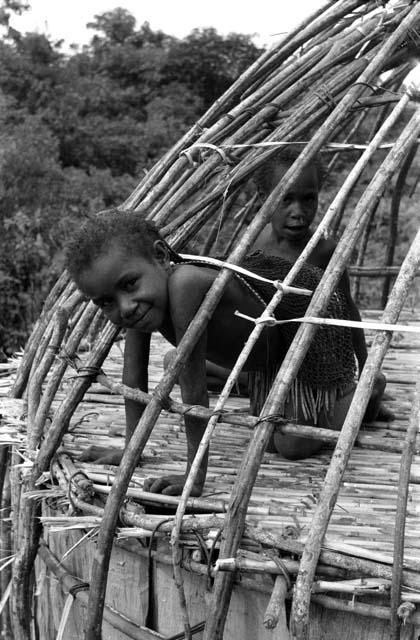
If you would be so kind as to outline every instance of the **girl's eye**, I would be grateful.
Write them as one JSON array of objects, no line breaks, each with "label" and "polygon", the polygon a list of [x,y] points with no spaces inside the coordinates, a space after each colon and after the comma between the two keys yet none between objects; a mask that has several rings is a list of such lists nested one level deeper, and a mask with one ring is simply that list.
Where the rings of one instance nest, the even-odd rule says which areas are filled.
[{"label": "girl's eye", "polygon": [[123,288],[126,291],[132,291],[134,287],[135,287],[137,282],[137,278],[131,278],[124,283]]},{"label": "girl's eye", "polygon": [[111,299],[97,299],[99,300],[94,300],[94,303],[99,307],[104,310],[107,310],[111,308],[113,303]]}]

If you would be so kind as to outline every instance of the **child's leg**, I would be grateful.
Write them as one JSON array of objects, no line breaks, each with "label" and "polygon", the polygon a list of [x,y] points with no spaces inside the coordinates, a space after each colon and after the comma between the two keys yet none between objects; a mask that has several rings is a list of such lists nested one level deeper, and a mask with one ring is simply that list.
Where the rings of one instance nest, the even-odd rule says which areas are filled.
[{"label": "child's leg", "polygon": [[386,385],[386,379],[383,373],[379,372],[376,377],[375,382],[369,402],[364,416],[363,421],[368,423],[376,420],[383,421],[389,421],[395,418],[394,414],[382,404]]},{"label": "child's leg", "polygon": [[[276,451],[284,457],[291,460],[296,460],[308,457],[315,454],[321,449],[323,442],[319,440],[311,438],[305,438],[289,435],[284,435],[277,428],[273,435],[273,441]],[[336,400],[332,411],[328,413],[324,410],[319,414],[317,424],[318,427],[337,430],[341,429],[345,419],[354,394],[355,385],[351,384],[345,392],[339,395]],[[310,420],[304,419],[301,407],[298,407],[298,415],[297,419],[299,424],[312,424]],[[285,416],[292,418],[295,409],[289,404],[286,405]]]},{"label": "child's leg", "polygon": [[[212,391],[220,392],[224,385],[231,371],[215,364],[207,360],[206,362],[207,384],[209,390]],[[247,395],[248,383],[248,374],[242,371],[239,375],[236,386],[236,391],[243,395]],[[165,353],[163,362],[164,366],[166,370],[174,358],[176,353],[176,349],[172,349]]]}]

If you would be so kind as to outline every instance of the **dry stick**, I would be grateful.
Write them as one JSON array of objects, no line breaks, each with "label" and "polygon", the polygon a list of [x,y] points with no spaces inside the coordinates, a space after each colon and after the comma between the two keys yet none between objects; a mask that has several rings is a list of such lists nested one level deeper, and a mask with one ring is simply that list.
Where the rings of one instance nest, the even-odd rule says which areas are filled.
[{"label": "dry stick", "polygon": [[[229,135],[242,128],[244,116],[248,120],[250,114],[257,114],[267,107],[270,102],[281,97],[287,89],[291,89],[319,60],[324,58],[330,48],[330,42],[321,42],[323,43],[306,51],[296,59],[291,59],[281,66],[276,75],[270,80],[265,81],[264,85],[254,94],[248,98],[242,99],[240,103],[232,109],[228,115],[231,121],[225,126],[221,128],[222,121],[207,131],[197,142],[209,141],[214,144],[218,142],[223,134],[225,144]],[[285,100],[283,104],[288,104],[289,100]],[[280,115],[286,116],[283,110]],[[324,69],[329,69],[329,64]]]},{"label": "dry stick", "polygon": [[[386,118],[389,111],[389,104],[386,104],[380,111],[373,127],[374,135],[379,132]],[[333,229],[334,236],[338,233],[340,226],[341,222],[343,218],[345,207],[345,203],[344,203],[340,212],[337,216],[334,222]]]},{"label": "dry stick", "polygon": [[239,216],[239,220],[234,230],[228,243],[224,248],[223,253],[225,255],[229,254],[232,250],[235,243],[239,238],[244,227],[247,221],[249,213],[252,211],[258,198],[258,193],[255,193],[247,204],[243,208]]},{"label": "dry stick", "polygon": [[[200,218],[195,221],[200,224],[199,229],[212,217],[214,213],[218,212],[220,214],[215,217],[213,228],[209,234],[210,242],[214,232],[214,238],[217,235],[222,225],[224,224],[227,213],[234,203],[240,194],[240,190],[237,185],[231,193],[229,182],[225,189],[222,202],[211,202],[204,210],[200,212]],[[181,225],[191,220],[191,216],[184,216],[182,213],[179,217],[174,219],[160,230],[163,236],[170,236],[180,230]]]},{"label": "dry stick", "polygon": [[[360,575],[374,577],[392,581],[392,568],[382,563],[329,550],[323,547],[319,556],[319,560],[323,565],[327,565],[342,569]],[[278,548],[286,552],[295,554],[302,555],[304,547],[303,543],[290,538],[286,538],[281,534],[277,534],[270,531],[265,531],[259,528],[246,525],[245,530],[245,536],[251,540],[270,547]],[[417,572],[404,570],[403,575],[403,584],[408,587],[418,590],[420,589],[420,578]]]},{"label": "dry stick", "polygon": [[[169,508],[177,507],[179,503],[179,497],[175,496],[168,496],[161,494],[155,494],[143,491],[134,487],[129,487],[126,492],[126,496],[135,498],[142,502],[164,505]],[[188,502],[187,507],[192,510],[214,513],[225,513],[227,508],[227,502],[223,500],[212,500],[208,498],[190,498]],[[98,493],[109,495],[112,484],[94,484],[93,489]],[[93,474],[88,472],[87,476],[92,477]]]},{"label": "dry stick", "polygon": [[[308,42],[310,38],[320,35],[320,40],[324,35],[323,31],[330,26],[337,27],[340,19],[351,15],[351,12],[361,6],[367,4],[363,0],[354,2],[346,0],[340,3],[334,2],[330,8],[324,11],[320,18],[316,20],[312,20],[312,16],[306,18],[304,23],[295,28],[295,34],[296,38],[288,43],[281,52],[283,59],[289,56],[301,46]],[[267,73],[274,67],[280,64],[282,60],[277,56],[267,61],[260,69],[259,73]],[[254,79],[258,77],[258,73],[254,73]]]},{"label": "dry stick", "polygon": [[[223,112],[227,111],[255,79],[261,75],[260,71],[268,61],[271,67],[277,66],[309,39],[352,10],[363,4],[363,0],[352,0],[343,3],[332,14],[323,7],[307,18],[284,37],[274,50],[264,52],[240,77],[210,108],[191,129],[164,157],[149,173],[123,205],[127,207],[137,207],[141,201],[140,210],[149,210],[154,201],[172,185],[175,177],[187,165],[184,157],[178,159],[179,153],[195,139],[205,128],[209,128]],[[222,126],[230,121],[229,116],[222,119]]]},{"label": "dry stick", "polygon": [[[30,578],[33,565],[36,556],[40,530],[36,517],[37,511],[37,505],[31,500],[26,497],[22,497],[20,505],[16,505],[20,516],[18,526],[20,530],[19,544],[13,568],[13,578],[11,600],[13,614],[12,618],[15,640],[30,640],[30,603],[31,595]],[[30,476],[25,478],[26,491],[32,490],[40,474],[48,469],[51,461],[66,429],[71,416],[84,394],[111,347],[117,332],[115,328],[108,327],[104,331],[96,347],[92,352],[86,366],[86,374],[79,377],[73,384],[72,390],[57,410],[31,470]]]},{"label": "dry stick", "polygon": [[[12,571],[12,588],[10,598],[10,606],[13,635],[14,640],[31,640],[31,614],[32,592],[32,571],[37,551],[37,545],[41,529],[40,523],[37,517],[39,510],[38,505],[29,504],[27,499],[23,496],[24,489],[21,485],[28,482],[25,476],[21,477],[20,468],[11,470],[17,472],[10,475],[13,480],[12,491],[16,493],[13,506],[13,515],[15,555]],[[12,463],[22,462],[16,456]]]},{"label": "dry stick", "polygon": [[96,346],[90,353],[85,364],[74,381],[71,390],[57,410],[40,448],[38,456],[34,463],[32,471],[32,479],[35,483],[40,474],[48,469],[50,462],[56,451],[68,426],[69,421],[75,409],[78,405],[84,394],[95,378],[119,331],[120,330],[109,323],[104,329]]},{"label": "dry stick", "polygon": [[[172,530],[173,523],[169,521],[167,515],[159,516],[147,514],[140,514],[132,509],[129,502],[121,508],[121,519],[125,525],[148,530],[153,532],[158,523],[160,533],[168,533]],[[182,527],[183,532],[194,532],[198,531],[203,532],[210,529],[219,529],[223,527],[224,519],[219,515],[199,514],[185,517]],[[76,507],[87,514],[103,518],[104,508],[86,502],[78,497],[76,493],[72,492],[72,501]]]},{"label": "dry stick", "polygon": [[[359,383],[338,440],[323,486],[319,502],[316,508],[301,561],[301,568],[297,578],[291,618],[294,632],[297,638],[307,638],[308,628],[308,615],[311,586],[322,543],[337,497],[339,488],[353,444],[373,387],[374,377],[379,370],[392,335],[379,332],[375,338],[360,378]],[[384,321],[395,321],[400,313],[406,296],[420,262],[420,231],[410,249],[402,266],[383,317]],[[406,133],[411,135],[411,140],[420,130],[420,113],[418,110],[406,128]],[[383,179],[380,170],[378,179],[371,182],[372,188],[378,188]],[[409,148],[410,136],[407,137],[404,151]],[[383,168],[386,179],[385,165],[391,166],[391,162],[385,161]],[[391,152],[391,161],[399,157]]]},{"label": "dry stick", "polygon": [[[379,206],[379,202],[378,200],[376,207],[374,207],[370,213],[370,215],[362,235],[359,246],[356,263],[356,267],[360,267],[363,266],[366,251],[368,242],[372,228],[374,219]],[[353,284],[352,292],[352,296],[357,306],[359,302],[360,288],[360,278],[356,276],[355,280]]]},{"label": "dry stick", "polygon": [[391,590],[391,623],[390,636],[391,640],[399,640],[400,634],[400,626],[401,622],[398,615],[398,608],[400,604],[401,594],[402,574],[404,558],[404,546],[405,526],[407,506],[410,472],[414,451],[416,437],[419,430],[420,418],[420,380],[416,386],[415,396],[409,423],[404,443],[404,449],[401,457],[398,490],[397,508],[395,529],[394,536],[394,552],[393,575]]},{"label": "dry stick", "polygon": [[61,345],[67,326],[69,316],[64,308],[59,307],[56,312],[56,321],[54,326],[50,343],[42,360],[30,376],[28,386],[28,423],[27,434],[26,453],[33,456],[35,455],[35,450],[39,445],[42,429],[34,429],[35,418],[39,405],[42,392],[42,385],[48,373]]},{"label": "dry stick", "polygon": [[[187,221],[204,207],[223,195],[227,185],[233,186],[241,182],[267,161],[277,151],[274,147],[262,153],[258,151],[243,159],[229,178],[228,184],[223,183],[215,188],[198,202],[177,217],[177,225]],[[279,139],[283,141],[294,140],[305,132],[312,126],[318,124],[321,118],[331,111],[331,106],[316,94],[314,97],[310,96],[304,106],[307,117],[303,120],[301,110],[296,111],[283,125],[265,140],[269,141],[275,141]],[[355,81],[366,65],[366,60],[361,59],[356,61],[343,73],[329,81],[326,85],[328,93],[336,97],[342,91]],[[280,107],[270,104],[259,113],[248,121],[244,127],[235,134],[229,142],[241,141],[263,123],[268,115],[276,111]],[[199,169],[195,178],[195,182],[188,187],[192,190],[198,186],[203,175],[217,164],[218,160],[214,158],[207,161],[214,163]],[[169,208],[158,213],[166,216],[171,213]],[[171,208],[176,208],[179,204],[179,200],[170,203]],[[179,198],[184,198],[182,193]]]},{"label": "dry stick", "polygon": [[[332,598],[328,596],[315,595],[311,598],[313,602],[329,609],[355,614],[355,615],[373,617],[385,620],[389,620],[390,616],[389,608],[376,605],[354,602],[354,599],[347,601],[340,599]],[[420,613],[416,611],[410,615],[409,622],[418,625],[420,621]]]},{"label": "dry stick", "polygon": [[[352,265],[348,269],[349,275],[353,276],[366,277],[376,277],[380,278],[388,275],[393,276],[398,275],[400,268],[399,266],[385,267],[361,267]],[[416,276],[420,276],[420,271],[416,272]]]},{"label": "dry stick", "polygon": [[[257,94],[253,96],[252,109],[260,110],[270,102],[280,97],[286,90],[290,90],[296,83],[301,81],[304,76],[308,78],[312,76],[314,80],[318,77],[320,72],[326,74],[334,65],[354,58],[351,54],[354,47],[360,48],[360,44],[363,39],[361,32],[356,30],[350,31],[339,40],[335,38],[334,42],[327,33],[321,43],[306,50],[297,59],[293,59],[281,66],[274,76],[267,80]],[[247,108],[247,99],[231,111],[232,117],[239,109],[243,110]],[[379,18],[375,18],[376,24]]]},{"label": "dry stick", "polygon": [[[289,89],[283,92],[280,98],[280,102],[276,107],[277,100],[271,99],[271,103],[262,109],[258,109],[257,114],[247,123],[236,131],[235,136],[226,142],[231,142],[240,141],[241,137],[248,131],[250,127],[258,128],[263,121],[277,110],[281,103],[287,104],[293,96],[297,96],[303,93],[306,88],[313,87],[313,81],[315,77],[320,77],[324,83],[326,70],[331,67],[333,58],[327,62],[323,59],[318,65],[316,57],[311,60],[311,64],[315,69],[315,75],[313,79],[313,72],[294,83],[290,83],[290,79],[286,76],[288,81]],[[183,186],[178,195],[171,203],[167,203],[166,207],[161,207],[156,218],[161,224],[170,214],[171,210],[180,205],[188,196],[195,187],[203,178],[214,167],[214,161],[213,164],[200,167],[198,172],[188,181]],[[332,93],[337,90],[337,80],[343,82],[343,75],[342,71],[338,78],[331,82],[331,87],[327,90]],[[209,139],[210,133],[208,133],[199,140]],[[355,29],[355,33],[359,39],[361,33]],[[240,104],[237,108],[245,109],[245,105]],[[229,115],[233,118],[234,109]]]},{"label": "dry stick", "polygon": [[[269,136],[267,140],[286,140],[292,136],[294,141],[301,132],[305,131],[331,109],[330,105],[316,93],[311,92],[308,98],[301,107],[279,129]],[[249,143],[249,137],[250,133],[261,131],[261,125],[270,118],[280,109],[282,104],[287,104],[289,100],[294,99],[309,89],[313,89],[311,78],[305,77],[293,85],[278,98],[267,105],[253,116],[229,138],[224,143],[228,145],[239,143],[245,140]],[[197,203],[177,217],[177,225],[181,224],[197,212],[205,205],[213,201],[224,193],[227,185],[233,186],[249,175],[255,169],[264,163],[266,159],[275,153],[277,149],[273,148],[263,154],[257,152],[236,168],[233,174],[229,176],[227,184],[223,183],[215,188]],[[173,200],[160,210],[155,219],[161,223],[201,184],[206,175],[218,165],[219,160],[216,156],[206,161],[184,185],[182,189]],[[335,97],[357,78],[367,63],[364,59],[353,60],[345,70],[341,70],[340,74],[334,73],[327,81],[321,74],[320,81],[320,89],[330,96]],[[302,110],[306,111],[306,118],[302,122]],[[236,156],[240,151],[236,150],[232,157]],[[323,106],[319,107],[320,101]]]},{"label": "dry stick", "polygon": [[[237,482],[232,493],[230,511],[229,526],[220,556],[234,554],[239,545],[246,513],[246,508],[263,453],[272,431],[272,424],[262,424],[255,432],[246,456],[243,461]],[[400,25],[359,79],[359,83],[349,91],[306,148],[306,153],[309,149],[318,151],[318,144],[329,130],[333,130],[340,119],[345,116],[359,93],[360,83],[369,82],[381,67],[388,54],[396,47],[408,29],[420,16],[420,7],[416,7]],[[273,413],[285,397],[293,377],[300,366],[310,340],[315,332],[306,327],[297,331],[302,337],[297,354],[290,350],[283,363],[271,392],[264,408],[268,414]],[[221,577],[215,581],[214,594],[210,609],[204,638],[213,640],[222,634],[231,590],[231,580]],[[311,312],[317,313],[328,299],[329,293],[338,282],[341,273],[339,270],[326,290],[328,296],[320,294],[315,299],[319,298],[318,309],[315,305]],[[348,248],[336,261],[342,270],[350,256]],[[268,199],[266,204],[278,198],[281,184]],[[285,175],[284,180],[288,177],[296,163]],[[402,108],[408,101],[408,96],[402,103]],[[300,269],[300,264],[296,263],[295,268]],[[323,279],[318,290],[322,289]],[[300,158],[305,155],[304,151]],[[292,274],[293,268],[288,275]]]},{"label": "dry stick", "polygon": [[[398,222],[400,206],[403,191],[406,181],[408,173],[415,158],[418,148],[418,142],[415,142],[409,152],[403,163],[398,175],[392,195],[390,219],[388,233],[388,240],[384,265],[386,267],[391,266],[393,262],[398,231]],[[389,276],[385,278],[382,292],[381,301],[381,308],[385,307],[387,301],[391,280]]]},{"label": "dry stick", "polygon": [[268,629],[274,629],[277,625],[279,621],[281,613],[284,609],[285,605],[285,600],[287,595],[288,587],[285,577],[279,574],[276,578],[273,590],[264,617],[263,624]]},{"label": "dry stick", "polygon": [[[183,579],[180,565],[182,557],[182,552],[180,542],[180,534],[182,521],[190,494],[200,468],[201,463],[205,455],[215,428],[218,422],[218,412],[222,410],[236,382],[237,378],[247,359],[264,328],[262,323],[255,326],[247,340],[245,345],[228,377],[228,378],[218,399],[214,410],[215,414],[210,419],[201,440],[187,478],[184,487],[177,511],[171,538],[173,561],[174,578],[178,587],[183,597]],[[283,296],[283,290],[281,289],[275,293],[266,309],[266,314],[271,316]]]},{"label": "dry stick", "polygon": [[[369,109],[365,109],[355,121],[344,141],[349,142],[357,134],[363,123],[369,113]],[[390,103],[387,103],[384,108],[381,109],[377,119],[372,129],[373,133],[376,134],[382,125],[389,112]],[[333,156],[328,165],[326,173],[328,175],[331,173],[339,157],[339,153],[333,154]],[[333,228],[334,235],[337,233],[342,219],[342,215],[337,215]],[[386,91],[390,84],[389,78],[387,81],[382,84],[380,88]],[[392,96],[389,100],[397,101],[399,96]],[[398,85],[394,89],[394,93],[401,83],[401,80],[399,80]],[[375,95],[371,98],[367,98],[366,100],[373,100],[377,97]],[[363,103],[364,99],[360,98],[359,102]],[[391,91],[394,84],[395,86],[395,81],[391,85]],[[406,69],[405,75],[408,73],[409,69]],[[393,77],[396,75],[393,72]],[[399,74],[400,70],[396,73]]]},{"label": "dry stick", "polygon": [[[330,443],[336,443],[339,434],[335,430],[300,424],[291,423],[281,417],[273,419],[279,433],[305,438],[312,438]],[[107,388],[114,394],[118,394],[127,399],[146,405],[150,402],[152,396],[140,390],[110,380],[103,372],[97,376],[97,382]],[[398,441],[393,442],[388,438],[362,433],[358,433],[356,443],[360,448],[378,450],[397,453],[401,453],[403,445]],[[187,414],[199,418],[208,420],[215,416],[216,410],[194,405],[187,404],[175,401],[169,398],[165,410],[181,415]],[[228,409],[219,413],[219,425],[224,424],[236,426],[244,426],[253,430],[259,423],[259,418],[245,414],[229,413]],[[420,440],[416,446],[416,453],[420,451]]]},{"label": "dry stick", "polygon": [[16,398],[22,397],[27,381],[34,357],[39,345],[39,340],[44,333],[51,317],[54,311],[54,304],[62,294],[64,287],[68,284],[69,278],[67,273],[64,271],[50,292],[44,305],[42,312],[37,321],[26,346],[24,355],[22,359],[9,395]]},{"label": "dry stick", "polygon": [[[350,130],[345,137],[343,141],[344,143],[348,143],[355,137],[362,125],[364,121],[369,113],[369,110],[366,109],[357,117],[352,126]],[[326,172],[326,176],[330,175],[336,163],[340,156],[339,152],[333,154],[331,159],[327,167]]]},{"label": "dry stick", "polygon": [[[9,474],[10,466],[6,464],[10,449],[9,447],[2,448],[1,467],[2,471],[5,475],[2,485],[0,506],[2,510],[0,520],[0,554],[2,558],[6,557],[12,554],[11,525],[9,521],[11,504],[11,491]],[[5,638],[12,637],[10,615],[9,607],[6,605],[3,609],[0,618],[1,629]],[[4,594],[11,580],[11,567],[9,566],[4,568],[0,573],[0,592]]]},{"label": "dry stick", "polygon": [[68,365],[67,358],[73,358],[82,339],[95,316],[101,314],[96,305],[90,302],[79,319],[60,354],[59,354],[57,363],[52,372],[46,386],[35,416],[33,430],[42,432],[50,409],[58,388]]}]

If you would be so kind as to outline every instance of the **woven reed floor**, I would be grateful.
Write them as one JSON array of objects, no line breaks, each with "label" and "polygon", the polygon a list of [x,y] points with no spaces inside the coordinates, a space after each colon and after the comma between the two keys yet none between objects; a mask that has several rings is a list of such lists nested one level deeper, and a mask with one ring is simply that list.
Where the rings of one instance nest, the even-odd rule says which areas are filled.
[{"label": "woven reed floor", "polygon": [[[324,544],[328,548],[351,552],[358,556],[391,562],[400,454],[354,448]],[[333,448],[326,446],[318,456],[296,462],[284,460],[275,454],[266,454],[251,498],[248,522],[273,532],[287,534],[304,542]],[[402,441],[408,424],[413,391],[420,364],[420,334],[395,333],[383,367],[388,380],[387,391],[391,397],[385,404],[395,412],[396,420],[390,423],[377,423],[361,427],[364,433]],[[65,449],[76,456],[86,446],[93,444],[122,448],[125,421],[123,403],[120,398],[110,395],[102,386],[94,385],[72,420],[70,431],[64,438]],[[133,475],[132,485],[140,489],[145,477],[183,471],[185,467],[186,445],[180,417],[163,412],[145,449],[143,463]],[[219,425],[212,444],[208,475],[203,496],[228,500],[242,456],[250,436],[248,428]],[[412,467],[406,528],[406,563],[414,569],[420,570],[420,461],[417,455]],[[152,340],[150,374],[151,388],[160,379],[163,354],[169,346],[159,335]],[[113,348],[104,366],[105,373],[115,380],[121,380],[122,346],[120,341]],[[249,404],[247,398],[231,398],[228,407],[240,411],[248,410]],[[399,322],[420,325],[420,313],[406,310]],[[82,468],[92,472],[105,471],[103,466],[83,463]],[[366,312],[364,319],[377,319],[378,312]],[[177,386],[172,393],[174,398],[180,395]],[[111,478],[114,467],[107,468]],[[65,393],[65,385],[59,395]]]},{"label": "woven reed floor", "polygon": [[[357,448],[353,450],[324,543],[324,547],[384,562],[391,562],[400,454]],[[315,506],[330,459],[332,448],[326,445],[319,455],[296,462],[281,459],[278,455],[266,453],[251,498],[247,522],[277,534],[286,534],[301,541],[305,540]],[[383,368],[388,380],[387,391],[391,398],[384,403],[395,413],[396,419],[390,423],[377,423],[362,426],[363,433],[402,442],[408,424],[414,387],[420,364],[420,334],[394,333],[391,347],[387,354]],[[64,449],[75,457],[90,444],[123,448],[125,423],[123,401],[95,383],[80,405],[71,422],[70,429],[63,442]],[[140,489],[145,477],[185,471],[186,446],[181,417],[163,412],[144,451],[142,465],[136,469],[131,485]],[[212,497],[228,501],[241,459],[250,436],[248,428],[220,424],[217,429],[212,443],[208,474],[203,497]],[[405,565],[420,571],[420,459],[417,455],[412,466],[406,527]],[[150,387],[158,383],[162,370],[162,358],[169,345],[159,336],[153,336],[150,370]],[[116,342],[104,366],[106,374],[117,382],[121,380],[123,342]],[[115,468],[87,463],[79,465],[88,472],[101,473],[105,484],[112,479]],[[420,325],[420,310],[406,310],[399,322]],[[236,397],[229,400],[229,408],[239,411],[248,411],[249,399]],[[0,395],[5,396],[11,378],[3,375],[0,380]],[[64,396],[69,382],[67,377],[57,395],[57,403]],[[378,312],[370,311],[363,314],[365,319],[377,319]],[[179,399],[179,388],[175,387],[171,396]]]}]

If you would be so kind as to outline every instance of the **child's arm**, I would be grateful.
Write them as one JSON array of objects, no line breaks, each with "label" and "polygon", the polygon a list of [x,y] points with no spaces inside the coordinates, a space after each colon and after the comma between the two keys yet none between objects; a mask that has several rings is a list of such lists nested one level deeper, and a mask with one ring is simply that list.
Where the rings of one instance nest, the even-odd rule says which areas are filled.
[{"label": "child's arm", "polygon": [[[124,384],[133,388],[139,388],[143,391],[148,392],[148,367],[151,335],[133,330],[127,330],[124,353],[123,380]],[[123,453],[123,450],[94,445],[87,448],[79,458],[82,461],[93,461],[99,464],[109,464],[116,465],[120,464]],[[144,406],[136,402],[129,400],[125,400],[126,426],[125,447],[127,445],[144,410]]]},{"label": "child's arm", "polygon": [[[170,296],[171,300],[171,314],[177,345],[187,331],[190,323],[201,303],[209,285],[208,281],[197,280],[197,275],[192,281],[185,269],[183,273],[176,273],[173,277]],[[194,405],[209,406],[207,387],[206,368],[207,332],[204,331],[184,365],[179,377],[183,402]],[[164,476],[160,478],[150,478],[145,480],[144,489],[148,491],[170,495],[177,495],[181,494],[189,471],[206,427],[206,421],[186,414],[184,418],[185,422],[187,442],[187,468],[185,474]],[[207,471],[208,450],[201,464],[198,476],[191,492],[192,497],[201,495]]]},{"label": "child's arm", "polygon": [[[143,391],[148,392],[148,368],[150,349],[151,334],[139,332],[134,330],[127,330],[124,353],[124,361],[122,381],[126,385],[133,388],[138,388]],[[131,400],[125,399],[126,428],[126,447],[130,440],[137,424],[144,410],[144,406]]]}]

